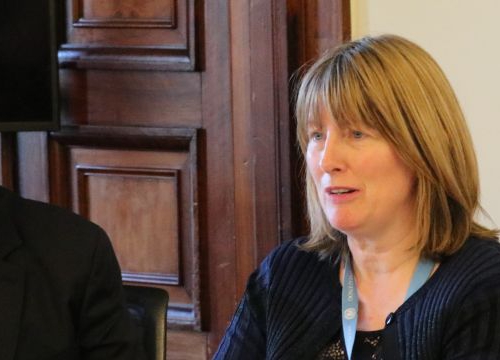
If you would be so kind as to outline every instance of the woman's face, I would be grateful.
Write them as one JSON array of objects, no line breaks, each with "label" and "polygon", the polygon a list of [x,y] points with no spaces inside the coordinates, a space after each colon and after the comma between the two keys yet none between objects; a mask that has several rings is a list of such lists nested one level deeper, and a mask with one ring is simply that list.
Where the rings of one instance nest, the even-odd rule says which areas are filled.
[{"label": "woman's face", "polygon": [[331,226],[351,237],[373,237],[382,236],[392,229],[400,229],[408,231],[414,225],[414,175],[402,161],[391,146],[376,130],[362,126],[354,129],[340,128],[331,116],[329,111],[319,111],[319,118],[308,125],[308,144],[306,154],[307,167],[314,181],[321,206]]}]

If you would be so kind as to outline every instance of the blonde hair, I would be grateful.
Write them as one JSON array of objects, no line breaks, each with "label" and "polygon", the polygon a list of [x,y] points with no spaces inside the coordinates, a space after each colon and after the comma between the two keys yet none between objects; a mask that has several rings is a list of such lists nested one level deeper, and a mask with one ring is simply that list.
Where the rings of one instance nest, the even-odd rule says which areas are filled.
[{"label": "blonde hair", "polygon": [[[376,129],[397,151],[400,157],[416,175],[415,194],[415,212],[418,235],[417,245],[424,255],[436,258],[451,254],[459,249],[470,235],[486,238],[496,237],[499,231],[489,229],[474,221],[474,215],[480,207],[478,169],[472,142],[464,117],[455,94],[440,67],[426,51],[406,39],[391,34],[377,37],[367,37],[347,43],[326,53],[309,67],[301,79],[296,98],[297,133],[301,151],[305,153],[307,146],[307,122],[318,117],[318,112],[322,104],[326,106],[340,126],[350,126],[354,123],[360,123]],[[323,213],[312,177],[306,172],[306,192],[310,231],[309,239],[304,247],[324,255],[331,254],[333,250],[346,247],[345,235],[331,226]]]}]

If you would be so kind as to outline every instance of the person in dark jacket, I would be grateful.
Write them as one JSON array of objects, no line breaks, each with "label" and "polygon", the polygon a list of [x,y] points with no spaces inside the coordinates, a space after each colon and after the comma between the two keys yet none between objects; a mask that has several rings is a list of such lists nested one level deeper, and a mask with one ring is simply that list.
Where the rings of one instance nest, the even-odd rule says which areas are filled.
[{"label": "person in dark jacket", "polygon": [[500,359],[500,246],[497,239],[498,231],[479,224],[474,217],[480,208],[478,170],[470,134],[454,92],[442,71],[430,55],[414,43],[393,34],[355,40],[327,52],[309,67],[301,78],[296,101],[299,143],[306,160],[306,185],[310,231],[308,236],[281,245],[270,254],[250,277],[246,291],[213,359],[386,359]]},{"label": "person in dark jacket", "polygon": [[120,269],[108,237],[101,228],[66,210],[50,205],[21,198],[0,186],[0,360],[131,360],[144,359],[139,340],[124,304]]}]

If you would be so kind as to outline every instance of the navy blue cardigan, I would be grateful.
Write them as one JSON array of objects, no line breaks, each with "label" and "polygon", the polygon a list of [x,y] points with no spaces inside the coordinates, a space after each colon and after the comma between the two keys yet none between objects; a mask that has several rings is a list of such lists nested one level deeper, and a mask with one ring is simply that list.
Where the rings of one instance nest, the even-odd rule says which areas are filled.
[{"label": "navy blue cardigan", "polygon": [[[280,245],[264,260],[259,268],[250,276],[245,294],[239,305],[214,358],[218,360],[225,359],[251,360],[266,359],[313,359],[330,343],[341,336],[341,285],[339,281],[339,265],[327,259],[321,261],[316,254],[301,250],[296,246],[300,239]],[[384,329],[384,342],[386,333],[393,333],[397,356],[404,360],[419,359],[500,359],[500,246],[497,241],[469,238],[460,251],[442,261],[441,265],[428,281],[412,296],[395,311],[391,324]]]}]

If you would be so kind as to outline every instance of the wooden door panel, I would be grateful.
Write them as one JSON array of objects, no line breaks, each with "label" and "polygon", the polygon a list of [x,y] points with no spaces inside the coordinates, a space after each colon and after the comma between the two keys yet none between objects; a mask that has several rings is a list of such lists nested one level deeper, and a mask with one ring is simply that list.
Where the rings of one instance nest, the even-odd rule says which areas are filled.
[{"label": "wooden door panel", "polygon": [[[109,165],[105,165],[100,161],[88,161],[88,154],[94,160],[107,150],[91,149],[72,149],[71,154],[72,186],[73,194],[72,198],[74,211],[103,227],[111,238],[121,266],[123,280],[150,284],[179,285],[181,280],[179,268],[180,230],[179,222],[180,216],[178,205],[181,200],[179,190],[179,171],[172,169],[155,169],[147,167],[147,162],[141,162],[141,167],[123,165],[121,161],[115,161]],[[125,156],[134,158],[134,150],[116,154],[118,160]]]},{"label": "wooden door panel", "polygon": [[60,47],[59,58],[61,66],[85,68],[168,70],[193,70],[196,65],[196,19],[196,0],[156,0],[143,2],[128,0],[113,1],[91,0],[66,0],[67,20],[67,42]]},{"label": "wooden door panel", "polygon": [[198,185],[198,150],[196,129],[182,128],[139,128],[81,127],[77,128],[67,128],[57,133],[53,133],[50,139],[51,151],[50,161],[53,180],[61,173],[67,176],[51,184],[51,201],[70,208],[102,226],[110,236],[121,266],[124,281],[141,285],[165,287],[171,295],[167,318],[169,327],[196,330],[201,328],[199,264]]}]

